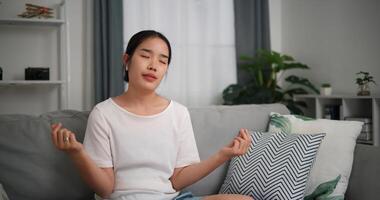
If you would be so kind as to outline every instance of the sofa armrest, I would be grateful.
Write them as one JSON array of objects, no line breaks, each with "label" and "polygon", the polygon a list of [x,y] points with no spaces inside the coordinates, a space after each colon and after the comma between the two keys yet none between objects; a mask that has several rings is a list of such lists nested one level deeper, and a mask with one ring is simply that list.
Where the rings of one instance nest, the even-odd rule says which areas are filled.
[{"label": "sofa armrest", "polygon": [[366,199],[378,199],[380,190],[380,147],[374,147],[376,146],[357,144],[355,150],[354,161],[349,183],[345,199],[349,200]]}]

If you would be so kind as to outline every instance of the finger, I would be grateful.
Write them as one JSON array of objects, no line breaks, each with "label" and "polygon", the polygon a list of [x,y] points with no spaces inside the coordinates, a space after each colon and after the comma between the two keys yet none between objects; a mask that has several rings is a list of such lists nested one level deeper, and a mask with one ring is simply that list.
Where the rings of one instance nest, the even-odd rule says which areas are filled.
[{"label": "finger", "polygon": [[251,143],[251,136],[247,128],[246,130],[245,137],[244,138],[247,143],[248,148],[249,147]]},{"label": "finger", "polygon": [[57,132],[57,143],[60,150],[62,147],[62,140],[63,136],[62,138],[63,133],[63,129],[59,129]]},{"label": "finger", "polygon": [[63,137],[63,143],[66,149],[69,145],[70,147],[70,139],[71,131],[66,129],[64,132]]},{"label": "finger", "polygon": [[63,149],[65,145],[64,141],[63,137],[64,139],[65,132],[68,130],[64,128],[62,129],[57,133],[59,133],[58,138],[58,143],[60,148]]},{"label": "finger", "polygon": [[241,145],[239,149],[241,154],[245,154],[248,150],[250,146],[250,141],[244,140],[246,139],[239,138],[239,141]]},{"label": "finger", "polygon": [[53,125],[54,127],[54,123],[51,127],[51,136],[52,144],[53,142],[54,146],[57,146],[57,135],[55,130],[54,132],[54,128]]},{"label": "finger", "polygon": [[242,127],[239,131],[238,135],[239,137],[243,135],[241,134],[244,134],[244,129]]},{"label": "finger", "polygon": [[240,145],[238,140],[236,139],[234,139],[233,143],[234,141],[234,143],[232,148],[234,153],[234,154],[239,151],[239,145]]},{"label": "finger", "polygon": [[58,147],[59,142],[58,141],[58,132],[62,125],[59,123],[60,124],[55,124],[54,128],[52,130],[52,139],[55,146]]},{"label": "finger", "polygon": [[51,125],[52,130],[53,129],[57,126],[59,125],[59,123],[55,123]]},{"label": "finger", "polygon": [[71,132],[69,138],[69,139],[72,145],[72,143],[77,143],[78,141],[76,139],[75,134]]},{"label": "finger", "polygon": [[249,139],[248,134],[249,136],[248,131],[247,129],[244,129],[243,134],[241,136],[244,140],[248,140]]},{"label": "finger", "polygon": [[246,147],[246,141],[243,139],[239,137],[237,138],[236,138],[239,142],[239,149],[238,147],[239,152],[244,152],[244,150]]},{"label": "finger", "polygon": [[53,131],[55,130],[59,130],[62,126],[62,124],[60,123],[56,123],[58,124],[54,124],[51,126]]},{"label": "finger", "polygon": [[249,141],[251,141],[251,137],[252,131],[248,130],[247,131],[247,137]]}]

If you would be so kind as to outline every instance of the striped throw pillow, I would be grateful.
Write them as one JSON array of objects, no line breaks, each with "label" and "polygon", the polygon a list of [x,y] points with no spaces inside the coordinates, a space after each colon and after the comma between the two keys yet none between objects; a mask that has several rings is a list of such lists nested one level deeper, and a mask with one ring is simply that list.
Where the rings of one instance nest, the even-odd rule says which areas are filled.
[{"label": "striped throw pillow", "polygon": [[324,133],[312,134],[289,134],[280,132],[276,133],[252,132],[251,136],[252,142],[247,153],[241,156],[235,157],[231,160],[227,174],[219,193],[236,194],[240,194],[252,196],[256,200],[272,200],[276,199],[299,200],[303,200],[307,179],[321,142],[325,135]]}]

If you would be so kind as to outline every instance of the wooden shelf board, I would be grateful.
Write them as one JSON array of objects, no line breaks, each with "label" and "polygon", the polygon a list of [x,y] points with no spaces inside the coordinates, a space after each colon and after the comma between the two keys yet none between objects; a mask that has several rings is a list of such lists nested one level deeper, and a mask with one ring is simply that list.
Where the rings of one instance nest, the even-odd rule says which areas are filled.
[{"label": "wooden shelf board", "polygon": [[64,20],[56,19],[41,19],[31,18],[33,19],[25,18],[3,18],[5,19],[0,19],[0,25],[27,25],[46,26],[59,26],[65,23]]}]

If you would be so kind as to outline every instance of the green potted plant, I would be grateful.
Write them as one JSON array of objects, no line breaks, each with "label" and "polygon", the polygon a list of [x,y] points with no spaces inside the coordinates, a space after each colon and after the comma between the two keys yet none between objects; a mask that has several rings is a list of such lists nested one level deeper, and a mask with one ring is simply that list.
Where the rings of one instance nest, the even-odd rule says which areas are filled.
[{"label": "green potted plant", "polygon": [[293,69],[310,69],[307,65],[294,61],[294,58],[288,55],[278,53],[274,51],[261,50],[253,57],[242,56],[241,59],[244,63],[241,67],[246,71],[250,79],[246,84],[232,84],[223,90],[223,94],[224,104],[228,105],[241,104],[252,104],[275,103],[284,103],[292,113],[299,114],[303,114],[301,107],[306,107],[306,103],[301,101],[294,101],[293,95],[298,94],[308,94],[310,90],[311,92],[319,94],[319,91],[308,79],[292,75],[285,78],[285,82],[289,84],[285,89],[278,85],[279,74],[283,75],[282,72]]},{"label": "green potted plant", "polygon": [[373,76],[370,75],[369,72],[365,72],[361,71],[357,73],[356,72],[357,77],[356,79],[356,83],[358,86],[359,91],[358,91],[357,95],[360,96],[369,96],[370,94],[370,90],[369,83],[373,82],[372,83],[376,84],[374,80],[373,81]]},{"label": "green potted plant", "polygon": [[331,84],[327,83],[323,83],[322,85],[321,83],[320,94],[326,96],[333,94],[332,93],[332,89]]}]

